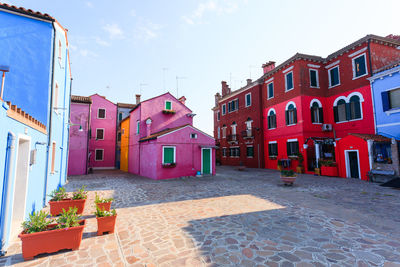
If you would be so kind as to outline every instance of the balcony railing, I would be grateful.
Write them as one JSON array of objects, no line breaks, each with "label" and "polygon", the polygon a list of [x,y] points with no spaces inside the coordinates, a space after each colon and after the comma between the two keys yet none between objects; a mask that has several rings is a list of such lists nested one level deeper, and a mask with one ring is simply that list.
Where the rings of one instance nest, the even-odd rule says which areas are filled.
[{"label": "balcony railing", "polygon": [[227,141],[230,142],[234,142],[238,141],[238,136],[236,134],[232,134],[227,136]]},{"label": "balcony railing", "polygon": [[249,138],[254,138],[254,129],[248,129],[246,130],[241,132],[241,134],[244,139]]}]

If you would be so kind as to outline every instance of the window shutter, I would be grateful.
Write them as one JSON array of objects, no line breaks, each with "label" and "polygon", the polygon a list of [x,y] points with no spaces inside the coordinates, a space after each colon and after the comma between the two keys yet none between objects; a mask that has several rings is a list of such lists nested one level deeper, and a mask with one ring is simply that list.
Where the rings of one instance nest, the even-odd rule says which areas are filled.
[{"label": "window shutter", "polygon": [[345,106],[346,114],[346,120],[350,120],[351,118],[351,104],[349,103],[344,104],[347,106]]},{"label": "window shutter", "polygon": [[382,101],[383,112],[384,111],[386,111],[390,109],[389,94],[389,92],[387,91],[385,91],[381,93]]},{"label": "window shutter", "polygon": [[311,122],[314,123],[315,123],[314,108],[310,108],[311,112]]},{"label": "window shutter", "polygon": [[273,128],[276,128],[277,126],[276,118],[276,114],[274,114],[272,120],[273,118]]},{"label": "window shutter", "polygon": [[174,149],[172,148],[164,148],[164,163],[174,163],[173,159],[174,155]]},{"label": "window shutter", "polygon": [[287,109],[285,112],[286,125],[289,125],[289,115]]},{"label": "window shutter", "polygon": [[294,114],[294,123],[297,123],[297,109],[296,108],[293,110]]},{"label": "window shutter", "polygon": [[337,122],[338,122],[338,107],[336,106],[333,107],[334,115],[334,121]]},{"label": "window shutter", "polygon": [[320,123],[324,123],[323,114],[323,108],[321,107],[317,110],[319,111]]},{"label": "window shutter", "polygon": [[269,116],[267,117],[268,123],[268,129],[272,128],[271,127],[271,118],[272,120],[271,116]]},{"label": "window shutter", "polygon": [[290,142],[287,142],[287,155],[290,156],[291,155],[290,146]]},{"label": "window shutter", "polygon": [[361,118],[361,102],[358,101],[354,103],[355,111],[355,118],[357,119]]}]

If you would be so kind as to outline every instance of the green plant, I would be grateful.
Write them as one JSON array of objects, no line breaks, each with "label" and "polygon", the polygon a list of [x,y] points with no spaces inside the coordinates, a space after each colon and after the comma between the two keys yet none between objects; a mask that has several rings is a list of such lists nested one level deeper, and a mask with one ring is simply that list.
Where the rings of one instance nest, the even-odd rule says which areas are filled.
[{"label": "green plant", "polygon": [[116,214],[116,210],[114,209],[110,211],[102,210],[97,207],[96,208],[96,212],[94,213],[96,216],[97,217],[102,217],[115,216]]},{"label": "green plant", "polygon": [[60,201],[68,198],[68,193],[67,193],[65,188],[63,187],[59,187],[59,188],[54,190],[48,195],[51,199],[51,201]]},{"label": "green plant", "polygon": [[111,202],[115,199],[113,198],[100,198],[97,194],[96,192],[95,197],[95,201],[93,201],[97,204],[98,203],[106,203]]},{"label": "green plant", "polygon": [[303,167],[304,158],[302,154],[301,153],[297,153],[298,162],[299,162],[298,166],[301,167]]},{"label": "green plant", "polygon": [[48,225],[52,223],[53,222],[51,219],[47,219],[47,218],[49,214],[43,211],[38,211],[40,212],[33,212],[30,214],[28,219],[22,223],[22,225],[24,232],[29,234],[30,233],[40,232],[48,230]]},{"label": "green plant", "polygon": [[288,177],[295,177],[296,175],[296,173],[292,170],[281,170],[281,176]]},{"label": "green plant", "polygon": [[282,166],[283,164],[281,160],[278,160],[277,163],[278,166]]},{"label": "green plant", "polygon": [[72,199],[74,200],[81,199],[87,199],[87,191],[85,191],[86,186],[84,185],[79,189],[77,189],[74,193],[73,191],[73,195]]},{"label": "green plant", "polygon": [[321,168],[321,160],[319,160],[321,159],[317,160],[317,168]]},{"label": "green plant", "polygon": [[320,163],[322,166],[330,167],[334,167],[336,166],[336,162],[335,162],[332,160],[321,160]]},{"label": "green plant", "polygon": [[64,211],[66,210],[64,208],[63,211],[57,219],[56,221],[58,225],[57,224],[57,228],[61,229],[63,228],[67,228],[79,226],[79,222],[81,219],[81,217],[77,214],[77,210],[78,210],[75,206],[74,208],[70,207],[68,211]]}]

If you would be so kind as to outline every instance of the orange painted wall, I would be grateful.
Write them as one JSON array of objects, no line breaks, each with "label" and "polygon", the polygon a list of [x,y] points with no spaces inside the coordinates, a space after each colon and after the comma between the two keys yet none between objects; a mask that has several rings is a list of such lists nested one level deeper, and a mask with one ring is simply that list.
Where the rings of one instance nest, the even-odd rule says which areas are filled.
[{"label": "orange painted wall", "polygon": [[130,130],[129,123],[130,120],[129,117],[127,118],[121,122],[121,155],[120,170],[127,172],[128,172],[128,166],[129,142],[129,128]]}]

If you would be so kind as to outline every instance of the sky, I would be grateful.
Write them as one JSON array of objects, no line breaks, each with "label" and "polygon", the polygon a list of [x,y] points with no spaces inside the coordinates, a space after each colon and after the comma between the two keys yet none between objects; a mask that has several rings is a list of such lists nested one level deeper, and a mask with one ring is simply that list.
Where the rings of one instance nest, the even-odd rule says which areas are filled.
[{"label": "sky", "polygon": [[313,0],[282,0],[278,1],[260,0],[156,0],[116,0],[112,1],[100,0],[82,1],[74,0],[65,1],[57,0],[3,0],[3,2],[50,14],[58,20],[68,31],[73,82],[72,94],[87,96],[97,93],[114,102],[135,103],[135,94],[142,94],[142,100],[150,98],[168,91],[179,97],[183,95],[187,98],[186,105],[195,113],[194,126],[210,134],[213,130],[213,114],[211,109],[214,105],[214,95],[221,90],[221,81],[226,80],[233,90],[245,85],[248,78],[257,79],[262,75],[262,63],[272,60],[278,65],[298,52],[324,57],[368,34],[383,36],[390,34],[400,34],[400,23],[398,16],[400,0],[364,0],[360,1],[340,0],[331,1]]}]

